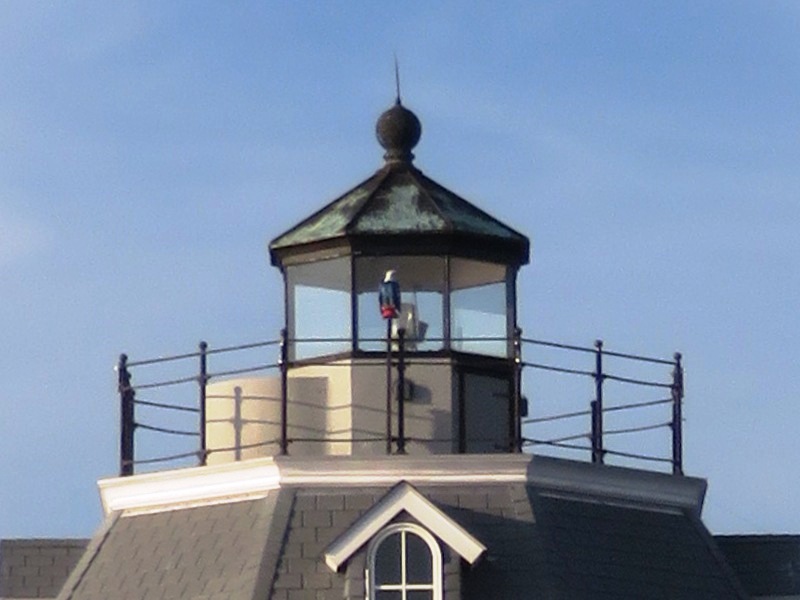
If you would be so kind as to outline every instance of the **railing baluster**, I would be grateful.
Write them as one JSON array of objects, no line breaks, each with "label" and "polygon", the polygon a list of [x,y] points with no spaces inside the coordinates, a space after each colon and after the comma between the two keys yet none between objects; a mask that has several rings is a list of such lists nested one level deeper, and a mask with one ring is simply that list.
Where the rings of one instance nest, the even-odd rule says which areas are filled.
[{"label": "railing baluster", "polygon": [[398,335],[398,385],[397,383],[398,391],[397,395],[398,403],[398,430],[397,453],[401,455],[406,454],[405,445],[406,442],[405,433],[405,339],[406,330],[399,327],[397,331]]},{"label": "railing baluster", "polygon": [[605,377],[603,371],[603,344],[602,340],[595,340],[596,356],[596,364],[594,376],[595,380],[596,395],[594,400],[591,405],[592,409],[592,431],[591,435],[592,457],[592,462],[602,464],[604,461],[603,438],[603,382]]},{"label": "railing baluster", "polygon": [[280,385],[281,389],[281,424],[280,455],[288,455],[288,333],[286,329],[282,329],[280,333],[280,355],[279,364],[281,381]]},{"label": "railing baluster", "polygon": [[393,440],[392,433],[392,339],[392,319],[387,319],[386,346],[386,454],[392,454],[392,444]]},{"label": "railing baluster", "polygon": [[521,340],[522,332],[521,328],[517,327],[514,329],[513,348],[513,375],[514,379],[513,384],[513,404],[511,408],[512,424],[512,433],[513,437],[511,447],[511,451],[517,453],[522,452],[522,431],[521,414],[522,392],[521,388],[522,384],[522,355]]},{"label": "railing baluster", "polygon": [[682,442],[682,402],[684,391],[682,357],[680,353],[674,353],[675,365],[673,371],[672,400],[672,456],[673,474],[683,475],[682,455],[683,453]]},{"label": "railing baluster", "polygon": [[208,378],[207,365],[207,350],[208,346],[205,341],[201,341],[198,346],[199,348],[199,375],[198,379],[199,391],[200,430],[200,436],[199,462],[201,466],[207,465],[207,447],[206,432],[207,424],[206,411],[207,403],[206,399]]}]

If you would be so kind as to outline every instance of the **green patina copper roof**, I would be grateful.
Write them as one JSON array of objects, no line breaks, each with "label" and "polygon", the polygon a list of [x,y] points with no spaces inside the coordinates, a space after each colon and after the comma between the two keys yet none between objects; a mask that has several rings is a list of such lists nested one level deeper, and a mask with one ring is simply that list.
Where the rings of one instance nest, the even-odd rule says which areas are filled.
[{"label": "green patina copper roof", "polygon": [[276,250],[324,241],[361,235],[447,234],[456,233],[494,238],[514,243],[528,243],[525,237],[429,178],[408,163],[399,162],[388,164],[374,175],[316,213],[272,241],[269,249]]},{"label": "green patina copper roof", "polygon": [[386,164],[371,177],[272,241],[269,246],[274,263],[281,262],[277,257],[321,243],[354,242],[361,236],[371,239],[380,236],[402,243],[407,236],[410,245],[415,243],[415,236],[424,236],[429,240],[442,236],[443,241],[457,237],[463,241],[477,237],[482,244],[494,244],[508,250],[520,264],[528,262],[529,245],[527,238],[427,177],[412,165],[413,155],[411,151],[419,139],[422,127],[415,115],[400,104],[399,100],[379,118],[376,129],[379,141],[386,150]]}]

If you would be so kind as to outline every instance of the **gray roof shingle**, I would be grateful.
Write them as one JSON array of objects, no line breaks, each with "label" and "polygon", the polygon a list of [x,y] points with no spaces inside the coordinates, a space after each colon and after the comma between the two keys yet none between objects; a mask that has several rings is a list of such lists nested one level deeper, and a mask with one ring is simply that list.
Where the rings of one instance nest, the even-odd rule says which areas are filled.
[{"label": "gray roof shingle", "polygon": [[730,535],[728,536],[715,536],[716,542],[748,592],[754,596],[800,596],[800,535]]},{"label": "gray roof shingle", "polygon": [[263,499],[234,502],[144,514],[123,514],[97,536],[75,573],[59,595],[59,599],[104,600],[174,599],[187,598],[208,600],[237,599],[252,599],[257,590],[269,586],[277,555],[275,549],[279,548],[291,499],[291,491],[275,491]]},{"label": "gray roof shingle", "polygon": [[86,547],[88,540],[82,539],[15,539],[0,541],[0,598],[54,598],[73,569],[78,562]]},{"label": "gray roof shingle", "polygon": [[536,491],[533,506],[545,539],[546,554],[549,566],[555,576],[559,597],[576,599],[585,598],[712,599],[747,598],[716,547],[710,535],[697,517],[679,509],[651,509],[552,496]]}]

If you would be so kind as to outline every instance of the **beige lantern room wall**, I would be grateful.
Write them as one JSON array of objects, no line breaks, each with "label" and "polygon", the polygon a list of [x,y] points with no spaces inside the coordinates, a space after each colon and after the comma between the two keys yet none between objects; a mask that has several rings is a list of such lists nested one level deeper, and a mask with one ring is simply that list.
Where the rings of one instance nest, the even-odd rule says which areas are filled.
[{"label": "beige lantern room wall", "polygon": [[[386,362],[377,359],[342,359],[323,365],[295,367],[288,373],[288,420],[289,454],[298,456],[319,455],[374,455],[386,453]],[[206,430],[209,465],[279,454],[281,428],[280,377],[222,379],[208,384]],[[452,362],[443,359],[434,363],[409,364],[406,371],[405,402],[405,419],[406,451],[411,454],[445,454],[458,452],[458,386],[455,367]],[[397,435],[396,369],[393,369],[392,434]],[[497,445],[508,444],[502,433],[498,432]]]}]

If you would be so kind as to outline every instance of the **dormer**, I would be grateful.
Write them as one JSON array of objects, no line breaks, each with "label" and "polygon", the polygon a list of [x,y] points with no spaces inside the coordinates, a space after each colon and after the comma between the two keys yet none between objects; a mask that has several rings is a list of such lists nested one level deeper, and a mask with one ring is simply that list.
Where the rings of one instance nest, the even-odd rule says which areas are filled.
[{"label": "dormer", "polygon": [[395,597],[412,598],[420,600],[442,600],[444,596],[444,551],[449,549],[448,560],[462,560],[469,566],[475,565],[486,552],[486,547],[407,482],[403,481],[397,485],[326,548],[323,554],[327,566],[334,572],[338,572],[360,551],[365,559],[365,581],[366,599],[373,600]]}]

